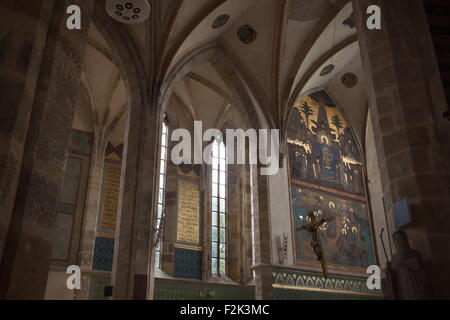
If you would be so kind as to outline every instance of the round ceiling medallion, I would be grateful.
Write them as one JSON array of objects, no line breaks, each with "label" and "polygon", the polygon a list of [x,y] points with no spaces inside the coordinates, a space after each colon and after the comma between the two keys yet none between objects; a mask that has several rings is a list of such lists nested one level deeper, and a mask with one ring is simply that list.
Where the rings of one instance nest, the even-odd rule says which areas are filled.
[{"label": "round ceiling medallion", "polygon": [[334,64],[330,64],[328,65],[322,69],[321,74],[320,72],[320,76],[324,76],[329,74],[335,69],[335,65]]},{"label": "round ceiling medallion", "polygon": [[243,43],[248,44],[252,42],[256,39],[257,35],[257,33],[252,26],[248,25],[242,25],[237,32],[238,37]]},{"label": "round ceiling medallion", "polygon": [[354,88],[358,83],[358,79],[356,75],[352,73],[347,73],[343,75],[341,79],[343,85],[347,88]]},{"label": "round ceiling medallion", "polygon": [[225,14],[218,16],[213,23],[212,26],[213,29],[217,29],[223,26],[229,22],[230,16],[228,14]]},{"label": "round ceiling medallion", "polygon": [[147,0],[106,0],[106,10],[109,15],[115,20],[123,23],[132,24],[136,24],[141,23],[147,20],[150,14],[151,7]]}]

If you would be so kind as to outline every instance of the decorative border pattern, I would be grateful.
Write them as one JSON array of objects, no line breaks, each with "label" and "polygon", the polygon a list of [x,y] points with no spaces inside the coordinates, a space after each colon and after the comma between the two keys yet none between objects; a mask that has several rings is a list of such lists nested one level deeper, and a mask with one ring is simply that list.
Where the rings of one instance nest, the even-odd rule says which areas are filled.
[{"label": "decorative border pattern", "polygon": [[174,250],[174,276],[177,278],[189,279],[193,279],[202,280],[202,251],[196,251],[183,249],[175,247]]},{"label": "decorative border pattern", "polygon": [[[323,295],[325,294],[333,295],[338,294],[337,298],[342,298],[342,295],[347,295],[360,296],[360,299],[369,298],[373,298],[384,299],[384,290],[368,290],[366,283],[367,279],[352,277],[336,276],[332,275],[327,279],[318,274],[292,271],[286,270],[274,269],[272,272],[272,279],[274,291],[274,299],[282,297],[286,299],[287,292],[277,296],[277,290],[295,290],[306,291],[301,296],[307,298],[313,294],[313,292],[318,292]],[[382,288],[385,288],[385,283],[382,281]],[[294,297],[297,294],[291,293]]]},{"label": "decorative border pattern", "polygon": [[326,192],[327,194],[335,196],[337,195],[343,197],[363,202],[365,203],[368,199],[359,195],[353,194],[335,189],[328,187],[307,182],[294,179],[291,178],[291,184],[295,185],[296,186],[301,186],[306,187],[313,190]]},{"label": "decorative border pattern", "polygon": [[114,244],[115,240],[113,239],[98,237],[96,237],[95,243],[93,263],[92,269],[95,270],[111,272],[113,263]]},{"label": "decorative border pattern", "polygon": [[157,300],[241,300],[246,301],[255,300],[255,286],[241,286],[219,285],[211,283],[178,282],[162,279],[155,279],[154,299]]}]

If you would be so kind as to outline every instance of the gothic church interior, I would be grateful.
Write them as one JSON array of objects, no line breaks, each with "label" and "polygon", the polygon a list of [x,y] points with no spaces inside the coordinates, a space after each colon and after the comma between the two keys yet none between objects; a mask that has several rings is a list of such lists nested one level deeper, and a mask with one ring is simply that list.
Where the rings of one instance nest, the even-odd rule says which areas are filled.
[{"label": "gothic church interior", "polygon": [[[0,0],[0,295],[0,299],[73,300],[169,300],[450,299],[450,114],[450,3],[445,0],[39,0]],[[232,132],[278,131],[278,150],[272,155],[278,160],[276,174],[264,175],[265,162],[228,164],[230,145],[240,145],[226,134]],[[192,142],[183,152],[181,164],[173,160],[178,148],[180,131],[200,141],[199,146]],[[368,6],[380,7],[380,29],[368,28]],[[80,272],[79,287],[69,289],[67,269],[73,266]],[[69,5],[79,9],[81,28],[70,28]],[[261,153],[261,144],[252,145],[246,138],[241,154]],[[210,163],[193,159],[210,145]],[[380,278],[372,288],[367,281],[373,272]],[[211,129],[211,139],[201,139]]]}]

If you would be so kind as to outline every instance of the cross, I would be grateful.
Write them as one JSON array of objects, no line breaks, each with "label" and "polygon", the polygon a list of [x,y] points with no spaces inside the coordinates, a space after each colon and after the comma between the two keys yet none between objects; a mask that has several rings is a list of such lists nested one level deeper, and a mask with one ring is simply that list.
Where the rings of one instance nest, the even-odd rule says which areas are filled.
[{"label": "cross", "polygon": [[314,251],[318,258],[318,261],[321,261],[322,268],[325,278],[328,278],[328,273],[326,261],[321,244],[319,230],[325,223],[331,221],[336,217],[323,218],[320,220],[316,220],[316,212],[312,212],[308,214],[310,220],[309,224],[296,228],[296,231],[300,231],[304,230],[312,234],[312,238],[311,245]]}]

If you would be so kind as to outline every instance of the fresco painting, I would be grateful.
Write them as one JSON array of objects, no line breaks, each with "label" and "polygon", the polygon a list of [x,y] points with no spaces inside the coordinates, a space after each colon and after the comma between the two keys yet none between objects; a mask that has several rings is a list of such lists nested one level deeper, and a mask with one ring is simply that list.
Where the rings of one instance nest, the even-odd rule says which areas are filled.
[{"label": "fresco painting", "polygon": [[[317,210],[319,218],[332,216],[336,218],[321,229],[322,241],[331,272],[339,270],[365,273],[367,267],[375,263],[374,246],[364,180],[364,170],[361,157],[352,131],[345,118],[333,101],[325,91],[319,91],[300,100],[292,111],[288,125],[289,170],[290,174],[292,219],[293,229],[306,223],[306,218],[309,212]],[[311,266],[320,266],[310,244],[311,235],[306,232],[294,231],[295,246],[295,263]]]},{"label": "fresco painting", "polygon": [[[339,270],[361,272],[365,272],[368,266],[375,264],[374,250],[372,240],[371,228],[367,213],[367,205],[357,200],[345,199],[319,192],[291,186],[293,223],[294,229],[305,224],[308,213],[312,211],[317,211],[317,219],[335,217],[335,219],[325,224],[321,229],[322,243],[330,270]],[[311,234],[307,232],[295,232],[295,255],[298,262],[307,265],[320,266],[310,244],[311,240]]]}]

